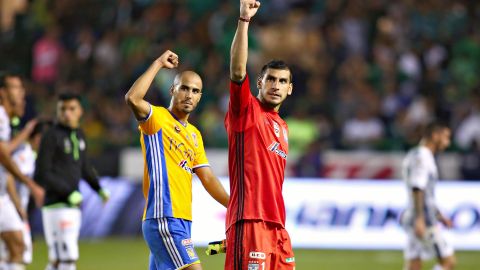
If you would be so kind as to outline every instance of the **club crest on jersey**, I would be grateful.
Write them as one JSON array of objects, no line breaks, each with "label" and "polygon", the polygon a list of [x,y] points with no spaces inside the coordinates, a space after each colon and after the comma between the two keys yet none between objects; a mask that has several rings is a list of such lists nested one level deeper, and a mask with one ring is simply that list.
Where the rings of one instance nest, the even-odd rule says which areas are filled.
[{"label": "club crest on jersey", "polygon": [[280,128],[278,123],[274,121],[273,120],[273,124],[274,132],[277,138],[281,137],[280,136]]},{"label": "club crest on jersey", "polygon": [[84,151],[86,147],[86,144],[84,140],[82,138],[79,142],[79,149],[82,151]]},{"label": "club crest on jersey", "polygon": [[181,131],[181,129],[176,125],[175,124],[174,129],[177,133],[180,133]]},{"label": "club crest on jersey", "polygon": [[182,241],[182,245],[185,246],[189,246],[193,245],[193,243],[191,239],[192,238],[187,238],[189,239],[183,239]]},{"label": "club crest on jersey", "polygon": [[67,154],[71,153],[72,149],[72,147],[69,139],[67,138],[65,138],[64,141],[64,152]]},{"label": "club crest on jersey", "polygon": [[197,256],[193,248],[194,247],[188,247],[187,246],[186,251],[190,259],[196,259],[197,257]]},{"label": "club crest on jersey", "polygon": [[287,159],[287,153],[280,149],[280,143],[276,142],[272,142],[272,143],[267,149],[272,152],[284,159]]},{"label": "club crest on jersey", "polygon": [[248,266],[248,270],[258,270],[261,268],[258,266],[261,266],[257,263],[249,263]]},{"label": "club crest on jersey", "polygon": [[194,133],[191,134],[191,135],[193,139],[195,147],[198,147],[198,143],[196,134]]}]

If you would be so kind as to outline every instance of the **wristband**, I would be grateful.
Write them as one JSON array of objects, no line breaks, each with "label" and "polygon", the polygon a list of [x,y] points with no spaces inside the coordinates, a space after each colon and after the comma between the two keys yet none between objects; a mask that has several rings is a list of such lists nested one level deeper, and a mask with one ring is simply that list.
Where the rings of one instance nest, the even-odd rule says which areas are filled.
[{"label": "wristband", "polygon": [[240,16],[239,19],[239,21],[245,22],[249,23],[247,22],[250,22],[250,19],[249,18],[245,18]]}]

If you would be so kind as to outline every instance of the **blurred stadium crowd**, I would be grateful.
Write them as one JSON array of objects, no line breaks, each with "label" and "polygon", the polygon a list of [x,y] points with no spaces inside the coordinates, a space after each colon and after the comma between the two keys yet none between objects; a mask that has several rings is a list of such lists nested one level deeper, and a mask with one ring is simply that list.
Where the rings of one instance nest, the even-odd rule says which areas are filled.
[{"label": "blurred stadium crowd", "polygon": [[[480,155],[480,33],[480,1],[430,0],[419,1],[409,0],[264,0],[259,14],[251,25],[253,29],[250,42],[249,76],[255,76],[265,61],[274,58],[283,59],[292,66],[294,78],[294,93],[280,110],[290,126],[290,151],[299,154],[320,152],[325,149],[374,150],[403,150],[418,142],[420,128],[433,119],[441,119],[449,123],[454,133],[454,150]],[[229,51],[238,18],[237,0],[180,0],[176,1],[132,0],[34,0],[1,0],[0,68],[20,71],[27,77],[30,102],[34,107],[29,115],[53,115],[55,94],[67,90],[82,94],[85,106],[84,129],[90,141],[90,154],[105,161],[114,160],[120,148],[138,144],[136,124],[122,98],[132,83],[163,50],[168,48],[179,54],[181,68],[198,70],[204,81],[204,97],[191,119],[201,130],[207,147],[226,147],[227,142],[223,122],[227,104]],[[155,82],[155,88],[148,93],[153,104],[169,105],[168,91],[174,72],[161,72]]]}]

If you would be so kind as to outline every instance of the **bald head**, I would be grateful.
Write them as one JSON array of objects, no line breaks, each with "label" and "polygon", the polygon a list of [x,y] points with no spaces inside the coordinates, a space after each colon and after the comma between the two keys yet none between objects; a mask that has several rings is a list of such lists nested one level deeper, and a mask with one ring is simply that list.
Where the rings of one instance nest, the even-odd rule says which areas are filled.
[{"label": "bald head", "polygon": [[192,112],[195,108],[200,100],[202,95],[202,81],[199,75],[192,71],[185,71],[176,75],[174,82],[171,88],[170,93],[172,97],[170,106],[170,110],[174,112],[178,117],[184,116],[188,117],[188,114]]},{"label": "bald head", "polygon": [[195,84],[200,90],[203,88],[202,79],[196,72],[188,70],[177,74],[175,77],[174,82],[174,87],[176,87],[187,82]]}]

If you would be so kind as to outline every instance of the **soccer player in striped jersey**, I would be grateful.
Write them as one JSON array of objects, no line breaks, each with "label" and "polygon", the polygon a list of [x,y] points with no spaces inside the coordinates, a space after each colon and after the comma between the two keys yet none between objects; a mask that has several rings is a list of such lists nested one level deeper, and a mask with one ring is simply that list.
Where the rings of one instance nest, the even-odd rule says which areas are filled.
[{"label": "soccer player in striped jersey", "polygon": [[226,207],[228,203],[229,197],[210,167],[204,148],[201,133],[188,120],[190,113],[195,109],[202,95],[202,81],[199,75],[192,71],[185,71],[177,74],[169,91],[172,98],[168,108],[151,105],[144,98],[156,74],[163,68],[172,69],[178,67],[178,55],[168,50],[154,61],[144,74],[140,76],[127,93],[125,99],[139,123],[140,140],[145,163],[143,185],[146,204],[143,216],[142,230],[146,241],[151,251],[149,266],[151,270],[172,269],[184,269],[195,270],[202,269],[191,239],[192,209],[192,173],[196,174],[209,194],[220,203]]},{"label": "soccer player in striped jersey", "polygon": [[450,270],[454,268],[455,262],[454,251],[452,247],[443,237],[439,226],[440,223],[448,228],[452,228],[452,222],[440,212],[436,205],[434,194],[439,175],[434,155],[442,151],[450,145],[450,141],[451,131],[447,126],[439,123],[431,123],[426,128],[420,144],[408,152],[402,164],[403,178],[407,187],[409,197],[408,206],[402,217],[402,224],[404,225],[407,235],[407,242],[404,251],[405,265],[405,269],[412,270],[420,270],[422,267],[422,260],[434,256],[438,259],[439,264],[434,267],[434,270]]},{"label": "soccer player in striped jersey", "polygon": [[230,199],[226,217],[227,241],[225,270],[245,270],[250,269],[273,270],[277,269],[288,270],[295,269],[295,261],[289,236],[285,228],[285,208],[282,191],[288,148],[288,126],[278,113],[281,104],[293,91],[292,75],[288,66],[282,61],[272,61],[264,65],[256,81],[258,93],[255,98],[250,91],[250,82],[246,69],[248,50],[248,25],[260,7],[260,2],[253,0],[240,0],[240,16],[235,36],[231,48],[230,77],[230,98],[228,111],[225,120],[225,126],[228,134],[229,150]]}]

